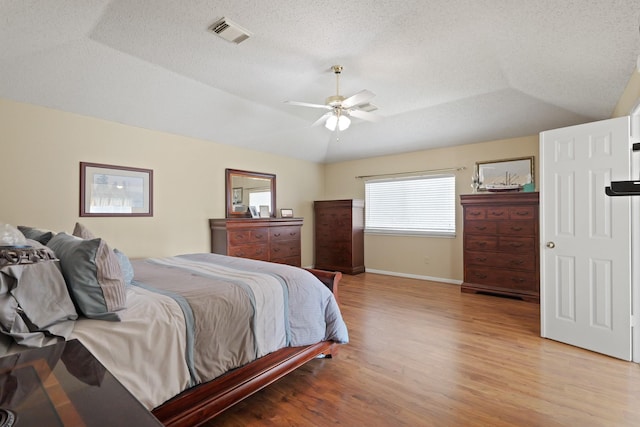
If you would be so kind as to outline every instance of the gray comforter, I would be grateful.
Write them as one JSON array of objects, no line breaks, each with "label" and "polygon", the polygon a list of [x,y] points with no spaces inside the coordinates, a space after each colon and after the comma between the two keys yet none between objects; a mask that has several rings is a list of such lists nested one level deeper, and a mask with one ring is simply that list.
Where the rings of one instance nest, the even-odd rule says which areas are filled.
[{"label": "gray comforter", "polygon": [[302,269],[290,266],[211,254],[194,254],[167,258],[133,261],[135,272],[134,285],[173,297],[181,305],[187,324],[187,361],[194,384],[214,378],[229,370],[243,365],[285,346],[303,346],[330,339],[342,344],[348,342],[348,333],[335,299],[330,291],[312,274]]}]

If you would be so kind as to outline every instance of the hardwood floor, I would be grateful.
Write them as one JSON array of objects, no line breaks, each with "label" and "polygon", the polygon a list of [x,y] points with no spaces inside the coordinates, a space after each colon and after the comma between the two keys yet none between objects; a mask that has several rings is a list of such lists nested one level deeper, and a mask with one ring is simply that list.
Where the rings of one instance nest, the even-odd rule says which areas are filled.
[{"label": "hardwood floor", "polygon": [[341,347],[334,359],[316,359],[230,409],[206,425],[212,426],[321,426],[334,424],[348,426],[640,426],[640,365],[615,359],[542,338],[539,334],[539,308],[537,304],[491,296],[460,293],[459,286],[364,273],[356,276],[345,275],[340,285],[340,303],[350,334],[350,343]]}]

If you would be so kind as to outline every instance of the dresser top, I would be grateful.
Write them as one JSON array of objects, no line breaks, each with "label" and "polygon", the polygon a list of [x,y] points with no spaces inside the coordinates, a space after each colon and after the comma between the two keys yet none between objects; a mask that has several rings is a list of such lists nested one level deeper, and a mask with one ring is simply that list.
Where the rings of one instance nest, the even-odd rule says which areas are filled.
[{"label": "dresser top", "polygon": [[462,205],[501,204],[539,204],[539,192],[481,192],[483,193],[469,194],[460,194],[460,200]]}]

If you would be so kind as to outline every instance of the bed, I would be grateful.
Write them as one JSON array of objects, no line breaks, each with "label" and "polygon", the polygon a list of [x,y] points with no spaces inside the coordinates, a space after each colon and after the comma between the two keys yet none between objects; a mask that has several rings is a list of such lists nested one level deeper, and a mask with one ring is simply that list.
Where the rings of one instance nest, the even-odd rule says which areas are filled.
[{"label": "bed", "polygon": [[[46,271],[34,276],[57,285],[54,301],[61,300],[54,320],[37,318],[43,314],[30,308],[39,295],[0,294],[0,303],[7,307],[7,298],[25,314],[36,319],[26,330],[11,319],[0,318],[4,340],[13,338],[9,352],[48,344],[59,337],[79,339],[110,372],[164,424],[170,426],[193,426],[209,420],[227,408],[314,358],[322,355],[331,356],[337,344],[348,342],[348,333],[337,304],[337,288],[341,274],[213,254],[189,254],[171,257],[129,261],[121,252],[112,250],[104,241],[77,227],[73,236],[59,233],[51,237],[45,247],[31,240],[36,255],[18,265],[0,267],[0,290],[13,287],[28,292],[34,269]],[[84,263],[78,257],[85,252],[90,253],[85,268],[94,269],[90,278],[77,272]],[[122,277],[124,287],[109,285],[109,275]],[[48,277],[59,267],[63,279],[52,280]],[[64,286],[68,291],[72,312],[61,291]],[[107,254],[111,263],[99,261],[100,254]],[[93,281],[94,288],[86,284]]]}]

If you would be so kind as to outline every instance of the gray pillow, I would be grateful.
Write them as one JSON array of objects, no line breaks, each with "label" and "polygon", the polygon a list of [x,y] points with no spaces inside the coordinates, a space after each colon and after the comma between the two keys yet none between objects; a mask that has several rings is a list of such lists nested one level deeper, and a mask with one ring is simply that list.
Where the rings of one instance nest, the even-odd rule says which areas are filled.
[{"label": "gray pillow", "polygon": [[[14,262],[0,267],[0,332],[4,335],[11,337],[20,344],[31,347],[39,347],[57,342],[56,336],[69,339],[77,314],[56,260],[49,258],[49,254],[45,254],[49,249],[43,249],[38,242],[32,240],[27,243],[34,245],[33,256],[15,258]],[[6,347],[7,340],[3,339],[4,346],[0,347]]]},{"label": "gray pillow", "polygon": [[45,246],[52,237],[53,237],[54,233],[50,231],[42,230],[31,227],[23,226],[17,226],[18,230],[28,239],[31,239],[39,242]]},{"label": "gray pillow", "polygon": [[116,312],[126,307],[126,292],[122,272],[116,255],[112,252],[101,238],[86,240],[63,233],[58,233],[47,244],[55,253],[60,262],[62,272],[71,295],[79,311],[87,317],[104,320],[119,321],[120,317]]}]

